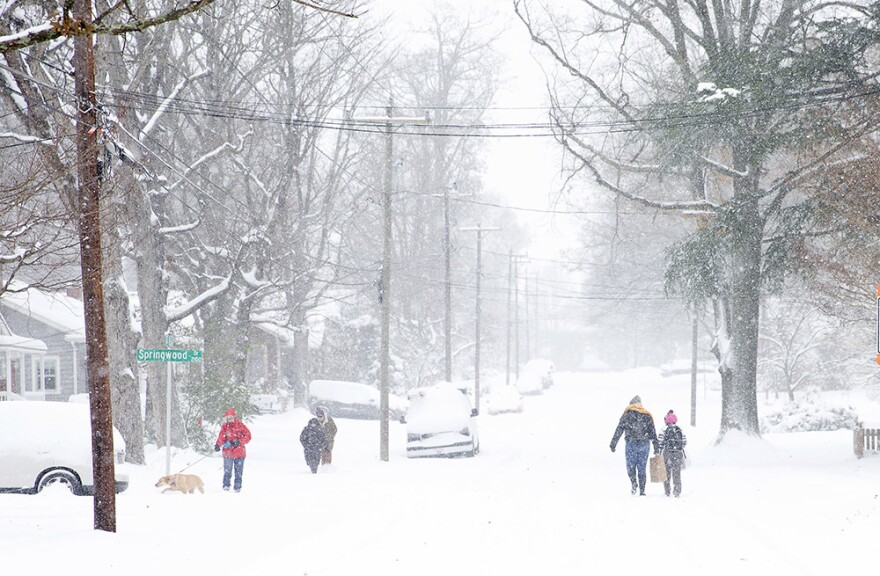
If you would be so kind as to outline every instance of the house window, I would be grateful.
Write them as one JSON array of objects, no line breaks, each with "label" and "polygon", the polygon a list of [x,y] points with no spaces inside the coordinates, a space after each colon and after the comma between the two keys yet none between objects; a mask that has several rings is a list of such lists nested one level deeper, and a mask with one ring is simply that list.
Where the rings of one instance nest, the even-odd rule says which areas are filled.
[{"label": "house window", "polygon": [[33,359],[34,388],[38,391],[43,391],[47,393],[59,393],[59,358],[56,356],[45,356],[45,357]]}]

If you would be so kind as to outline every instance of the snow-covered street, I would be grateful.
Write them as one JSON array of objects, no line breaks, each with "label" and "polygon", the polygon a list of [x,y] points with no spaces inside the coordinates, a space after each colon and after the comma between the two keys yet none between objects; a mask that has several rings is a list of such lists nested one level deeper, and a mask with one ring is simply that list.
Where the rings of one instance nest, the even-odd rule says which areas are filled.
[{"label": "snow-covered street", "polygon": [[[658,377],[656,370],[601,374],[559,373],[556,385],[540,396],[527,398],[524,413],[481,417],[481,455],[471,459],[406,459],[404,426],[391,422],[391,461],[379,462],[378,422],[340,419],[333,465],[312,476],[305,464],[297,438],[309,414],[299,409],[278,415],[262,416],[249,423],[254,436],[248,450],[242,494],[220,491],[221,459],[212,455],[189,469],[206,480],[206,495],[161,494],[153,485],[164,472],[164,450],[152,451],[149,467],[127,468],[133,485],[117,499],[117,534],[92,531],[92,500],[59,492],[36,495],[0,495],[4,572],[18,576],[64,573],[102,575],[206,574],[339,576],[363,573],[400,575],[621,573],[636,568],[683,575],[729,574],[804,575],[854,572],[867,566],[880,523],[880,456],[854,459],[851,432],[770,434],[762,442],[732,435],[723,447],[712,446],[717,428],[718,392],[700,389],[697,428],[688,427],[689,379]],[[620,414],[633,394],[639,394],[659,425],[666,410],[675,408],[689,440],[690,467],[684,472],[682,499],[665,498],[661,484],[650,484],[647,497],[630,496],[621,443],[613,455],[607,447]],[[201,457],[190,452],[175,455],[172,472]]]}]

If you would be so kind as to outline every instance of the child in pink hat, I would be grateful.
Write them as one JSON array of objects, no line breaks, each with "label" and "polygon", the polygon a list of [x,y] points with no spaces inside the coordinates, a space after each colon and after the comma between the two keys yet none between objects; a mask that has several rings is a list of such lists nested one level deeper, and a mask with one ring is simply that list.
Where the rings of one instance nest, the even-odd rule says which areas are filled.
[{"label": "child in pink hat", "polygon": [[684,451],[687,441],[685,434],[677,424],[677,415],[670,409],[664,418],[666,429],[658,436],[661,450],[667,470],[667,479],[664,483],[665,496],[673,495],[680,498],[682,488],[681,483],[681,472],[685,457]]}]

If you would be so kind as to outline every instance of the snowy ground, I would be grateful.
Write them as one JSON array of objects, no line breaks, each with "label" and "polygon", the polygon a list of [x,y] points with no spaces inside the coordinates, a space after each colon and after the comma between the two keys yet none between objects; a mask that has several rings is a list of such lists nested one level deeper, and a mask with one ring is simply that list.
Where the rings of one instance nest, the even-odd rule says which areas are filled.
[{"label": "snowy ground", "polygon": [[[221,460],[213,455],[186,471],[200,474],[208,486],[206,495],[161,494],[153,485],[165,468],[164,450],[153,451],[148,467],[126,467],[133,485],[117,498],[117,534],[93,531],[92,499],[54,492],[37,495],[0,495],[0,554],[4,574],[22,576],[58,573],[129,576],[199,574],[344,576],[361,574],[422,575],[616,574],[638,570],[675,574],[823,575],[861,572],[872,564],[880,521],[880,455],[855,460],[850,431],[766,435],[763,441],[734,436],[722,447],[712,446],[718,423],[718,392],[700,385],[697,428],[689,428],[689,378],[660,378],[656,369],[610,374],[557,374],[557,384],[541,396],[527,398],[524,413],[481,417],[482,454],[472,459],[406,460],[404,426],[391,422],[391,461],[379,462],[378,424],[374,421],[340,420],[333,465],[312,476],[304,462],[297,437],[309,414],[301,410],[259,418],[249,424],[255,438],[249,446],[242,494],[220,491]],[[690,468],[684,472],[682,499],[665,498],[661,484],[650,484],[647,497],[631,497],[624,468],[622,444],[614,455],[607,448],[616,423],[630,397],[638,393],[659,424],[667,409],[675,409],[689,439]],[[856,400],[866,422],[880,414],[877,404]],[[175,454],[173,472],[200,458],[192,452]]]}]

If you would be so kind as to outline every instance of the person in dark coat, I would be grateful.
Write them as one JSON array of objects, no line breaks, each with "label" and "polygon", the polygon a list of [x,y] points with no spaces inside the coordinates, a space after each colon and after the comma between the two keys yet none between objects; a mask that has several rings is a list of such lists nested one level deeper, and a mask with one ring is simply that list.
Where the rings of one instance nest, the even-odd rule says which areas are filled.
[{"label": "person in dark coat", "polygon": [[326,447],[326,439],[323,428],[320,422],[317,418],[311,418],[300,434],[300,441],[304,449],[304,454],[306,462],[313,474],[316,473],[320,462],[322,452]]},{"label": "person in dark coat", "polygon": [[634,396],[625,410],[618,423],[610,444],[610,450],[614,452],[621,436],[625,434],[625,448],[627,473],[631,482],[631,492],[634,496],[637,491],[644,496],[647,479],[646,468],[652,441],[655,454],[659,453],[659,444],[652,415],[642,406],[640,396]]},{"label": "person in dark coat", "polygon": [[235,492],[240,492],[242,485],[243,468],[246,455],[245,445],[251,440],[251,433],[246,425],[236,418],[235,409],[229,409],[225,413],[222,425],[214,447],[215,452],[222,449],[223,463],[223,475],[222,484],[223,490],[229,491],[234,471],[234,482],[233,487]]},{"label": "person in dark coat", "polygon": [[328,409],[324,406],[320,406],[315,409],[315,416],[322,425],[324,431],[326,442],[326,448],[322,451],[321,458],[321,464],[331,464],[332,460],[332,451],[334,446],[334,442],[337,431],[337,427],[334,420],[330,414]]},{"label": "person in dark coat", "polygon": [[681,473],[685,457],[684,449],[687,443],[687,438],[677,423],[677,417],[671,409],[664,418],[666,429],[659,436],[659,443],[667,471],[667,478],[663,485],[667,498],[672,492],[676,498],[680,496],[682,490],[681,479]]}]

